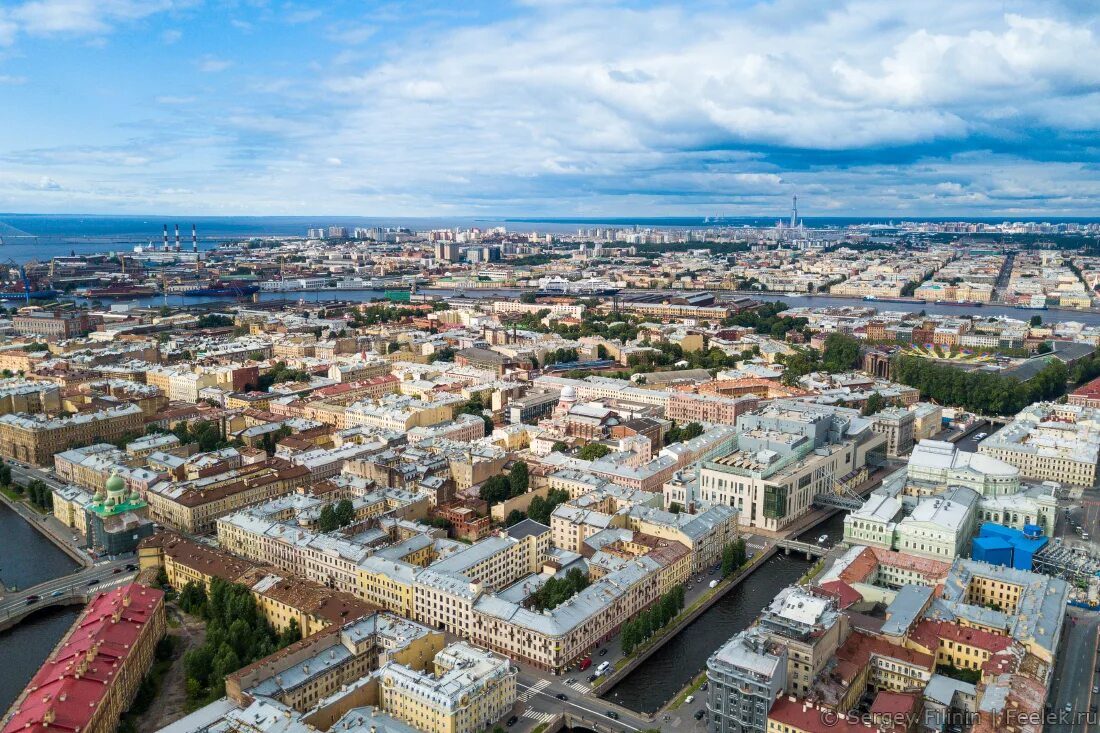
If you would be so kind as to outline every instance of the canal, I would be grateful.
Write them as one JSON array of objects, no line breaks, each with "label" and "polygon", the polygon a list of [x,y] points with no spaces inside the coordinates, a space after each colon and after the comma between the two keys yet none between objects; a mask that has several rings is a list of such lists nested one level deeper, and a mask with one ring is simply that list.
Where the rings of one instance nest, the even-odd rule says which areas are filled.
[{"label": "canal", "polygon": [[[781,552],[765,563],[669,641],[604,695],[606,699],[638,712],[655,713],[703,669],[710,654],[736,633],[750,626],[779,590],[799,580],[811,566],[810,562],[797,555],[785,556]],[[838,512],[824,522],[800,535],[799,539],[814,541],[822,534],[829,534],[829,543],[839,542],[843,533],[843,513]]]},{"label": "canal", "polygon": [[[15,627],[0,633],[0,657],[4,666],[0,679],[0,711],[6,710],[38,669],[79,613],[80,607],[68,606],[63,608],[46,609],[27,618]],[[0,546],[4,550],[0,556],[0,581],[7,587],[25,588],[73,572],[78,564],[46,538],[6,504],[0,503]]]}]

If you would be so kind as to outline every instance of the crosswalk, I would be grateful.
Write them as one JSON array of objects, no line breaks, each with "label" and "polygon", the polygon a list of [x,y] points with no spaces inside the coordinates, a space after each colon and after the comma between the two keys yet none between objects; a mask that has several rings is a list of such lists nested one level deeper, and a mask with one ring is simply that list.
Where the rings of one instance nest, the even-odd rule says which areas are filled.
[{"label": "crosswalk", "polygon": [[537,723],[547,723],[555,717],[553,713],[547,712],[542,712],[530,709],[524,711],[521,716],[521,717],[529,719]]},{"label": "crosswalk", "polygon": [[536,694],[550,685],[550,680],[546,679],[540,679],[532,686],[525,689],[518,697],[519,700],[526,702],[530,700]]},{"label": "crosswalk", "polygon": [[566,683],[568,687],[579,692],[583,694],[587,694],[592,690],[589,686],[583,683],[579,682],[575,682],[571,683]]}]

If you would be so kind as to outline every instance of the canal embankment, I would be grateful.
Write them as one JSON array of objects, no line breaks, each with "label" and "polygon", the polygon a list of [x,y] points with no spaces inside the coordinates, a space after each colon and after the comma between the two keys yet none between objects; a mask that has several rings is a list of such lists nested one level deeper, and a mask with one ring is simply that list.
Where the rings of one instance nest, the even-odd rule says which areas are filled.
[{"label": "canal embankment", "polygon": [[[42,537],[46,539],[80,566],[87,567],[92,565],[92,559],[80,550],[71,539],[72,530],[64,531],[60,522],[49,513],[39,513],[22,501],[15,501],[5,494],[0,492],[0,502],[19,516]],[[0,570],[0,579],[4,575]],[[42,578],[46,580],[51,578]]]},{"label": "canal embankment", "polygon": [[[786,555],[769,544],[752,565],[739,572],[728,584],[724,592],[708,599],[695,613],[688,614],[655,644],[627,662],[595,690],[604,699],[641,714],[654,715],[683,693],[705,667],[707,658],[729,638],[754,623],[760,612],[782,588],[799,582],[815,564],[796,554]],[[825,533],[838,540],[843,533],[843,514],[834,510],[821,510],[799,522],[798,535]]]},{"label": "canal embankment", "polygon": [[707,594],[697,600],[668,626],[662,629],[640,649],[614,667],[614,672],[593,688],[592,694],[599,696],[612,689],[623,679],[644,663],[666,643],[675,637],[685,628],[709,610],[729,592],[777,554],[777,548],[772,546],[753,557],[738,571],[722,581]]}]

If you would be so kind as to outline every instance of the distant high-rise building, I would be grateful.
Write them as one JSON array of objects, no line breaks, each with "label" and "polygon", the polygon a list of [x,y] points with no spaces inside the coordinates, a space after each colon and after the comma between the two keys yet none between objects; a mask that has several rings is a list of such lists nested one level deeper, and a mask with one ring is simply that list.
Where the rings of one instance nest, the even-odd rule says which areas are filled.
[{"label": "distant high-rise building", "polygon": [[790,226],[792,229],[798,226],[797,196],[797,195],[792,196],[792,213],[791,215]]},{"label": "distant high-rise building", "polygon": [[328,238],[347,238],[348,234],[348,231],[346,227],[336,226],[330,226],[328,229]]},{"label": "distant high-rise building", "polygon": [[308,230],[307,237],[310,239],[325,239],[325,232],[323,228],[311,228]]}]

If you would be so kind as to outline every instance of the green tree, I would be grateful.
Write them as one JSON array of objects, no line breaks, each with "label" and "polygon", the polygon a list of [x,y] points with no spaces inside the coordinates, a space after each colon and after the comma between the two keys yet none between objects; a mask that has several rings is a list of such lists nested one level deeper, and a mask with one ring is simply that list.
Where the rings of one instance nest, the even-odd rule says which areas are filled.
[{"label": "green tree", "polygon": [[333,506],[330,504],[324,506],[320,512],[318,520],[318,528],[320,532],[324,533],[333,531],[340,526]]},{"label": "green tree", "polygon": [[885,400],[878,391],[874,391],[867,399],[862,410],[862,415],[869,416],[878,413],[887,406]]},{"label": "green tree", "polygon": [[588,586],[590,582],[587,576],[578,569],[574,568],[567,572],[564,577],[552,577],[527,599],[531,607],[538,611],[553,609],[560,605]]},{"label": "green tree", "polygon": [[528,491],[529,487],[529,471],[527,463],[523,461],[516,461],[511,468],[509,475],[510,493],[512,497],[520,496]]},{"label": "green tree", "polygon": [[479,495],[482,500],[487,502],[491,506],[507,500],[511,495],[511,485],[508,478],[504,476],[499,475],[491,477],[484,482],[479,490]]},{"label": "green tree", "polygon": [[355,517],[353,505],[349,499],[344,499],[335,504],[334,513],[338,526],[343,527],[351,524]]},{"label": "green tree", "polygon": [[578,453],[578,457],[585,460],[596,460],[605,456],[612,452],[608,446],[600,443],[589,443],[580,449]]},{"label": "green tree", "polygon": [[506,527],[510,527],[523,521],[528,517],[522,510],[514,509],[509,512],[504,523]]},{"label": "green tree", "polygon": [[746,559],[746,546],[743,538],[739,538],[723,549],[721,564],[721,573],[723,578],[728,577],[745,563]]},{"label": "green tree", "polygon": [[527,514],[529,518],[542,524],[546,525],[550,525],[550,518],[554,510],[561,504],[569,499],[569,495],[565,490],[555,489],[550,491],[545,499],[539,496],[534,497],[528,507]]},{"label": "green tree", "polygon": [[1037,314],[1031,316],[1029,322],[1030,327],[1038,327],[1042,325],[1042,317]]},{"label": "green tree", "polygon": [[860,344],[855,338],[839,333],[832,333],[826,339],[822,359],[822,363],[825,369],[832,373],[846,371],[857,367],[860,362]]}]

